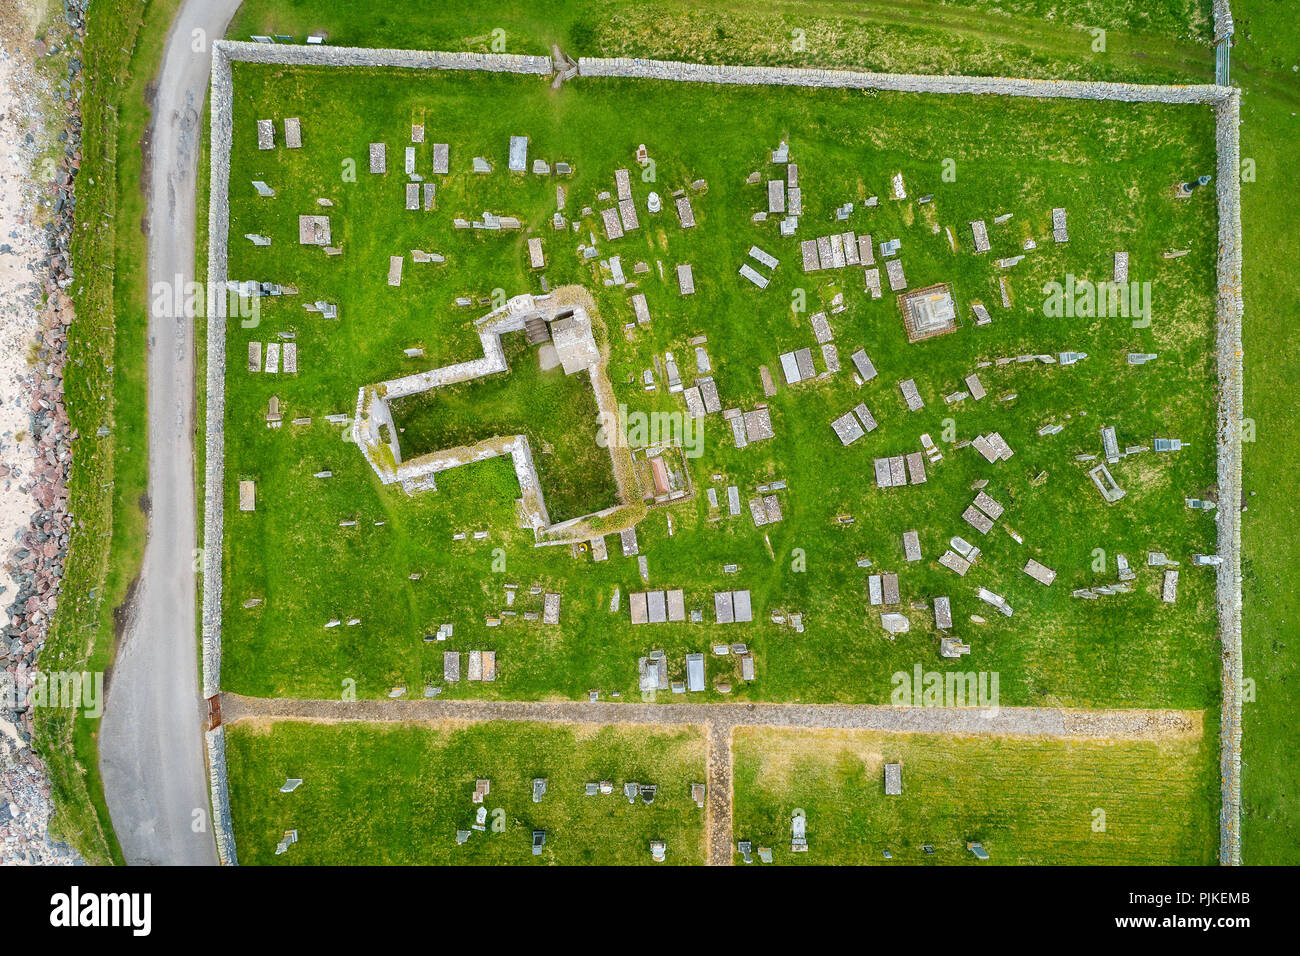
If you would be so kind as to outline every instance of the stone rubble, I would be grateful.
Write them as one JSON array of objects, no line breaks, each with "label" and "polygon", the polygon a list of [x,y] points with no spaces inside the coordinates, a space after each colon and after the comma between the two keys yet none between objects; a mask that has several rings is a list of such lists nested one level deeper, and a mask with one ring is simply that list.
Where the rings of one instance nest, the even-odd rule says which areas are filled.
[{"label": "stone rubble", "polygon": [[[0,864],[69,864],[83,862],[74,849],[49,839],[48,824],[54,811],[46,769],[30,747],[32,732],[30,696],[40,652],[46,642],[50,616],[56,611],[73,522],[68,510],[68,482],[77,432],[70,425],[64,403],[63,378],[74,305],[66,292],[74,277],[70,254],[75,206],[74,180],[81,163],[79,101],[82,65],[78,54],[85,34],[84,12],[87,0],[65,0],[63,24],[36,40],[31,55],[51,55],[69,49],[67,76],[50,92],[38,72],[22,61],[26,54],[0,47],[0,55],[24,71],[25,80],[13,95],[23,97],[27,122],[50,122],[50,139],[62,144],[62,155],[41,179],[33,164],[45,155],[37,133],[28,133],[11,159],[24,178],[24,212],[45,220],[38,235],[42,247],[29,257],[29,291],[16,303],[18,316],[30,319],[23,329],[32,356],[25,375],[5,385],[17,390],[16,409],[27,416],[26,438],[16,450],[21,461],[11,459],[7,445],[1,446],[0,479],[29,495],[31,518],[4,556],[2,594],[8,607],[0,619]],[[65,128],[53,133],[54,113],[63,104]],[[52,93],[50,109],[41,105],[41,92]],[[21,254],[5,244],[0,253]],[[14,316],[4,315],[6,334]]]},{"label": "stone rubble", "polygon": [[0,718],[0,867],[15,865],[70,865],[83,863],[76,851],[63,843],[51,840],[48,833],[48,824],[54,809],[51,797],[50,784],[43,765],[35,753],[19,739],[13,727]]}]

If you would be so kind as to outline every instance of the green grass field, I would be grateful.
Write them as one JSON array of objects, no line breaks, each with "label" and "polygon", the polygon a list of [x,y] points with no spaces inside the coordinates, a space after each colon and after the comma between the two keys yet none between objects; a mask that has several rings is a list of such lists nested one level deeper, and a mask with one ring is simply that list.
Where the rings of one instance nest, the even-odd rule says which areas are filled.
[{"label": "green grass field", "polygon": [[1243,704],[1243,860],[1249,864],[1295,864],[1300,858],[1300,741],[1294,731],[1294,690],[1300,677],[1300,646],[1291,635],[1300,612],[1300,593],[1295,586],[1300,550],[1294,538],[1277,532],[1294,524],[1300,514],[1294,489],[1294,452],[1300,440],[1289,384],[1300,355],[1292,330],[1300,313],[1300,299],[1290,265],[1300,254],[1300,238],[1291,224],[1294,195],[1290,158],[1300,132],[1296,117],[1300,110],[1300,40],[1292,27],[1295,11],[1285,3],[1246,0],[1233,4],[1238,43],[1233,53],[1233,81],[1247,91],[1242,101],[1241,156],[1250,160],[1255,177],[1242,183],[1245,317],[1244,327],[1246,411],[1255,424],[1255,441],[1245,445],[1246,511],[1243,515],[1243,676],[1250,680],[1255,699]]},{"label": "green grass field", "polygon": [[[690,798],[690,784],[704,781],[704,741],[697,729],[622,729],[495,722],[491,724],[395,725],[276,723],[234,724],[226,737],[236,843],[242,864],[321,865],[527,865],[631,865],[651,863],[650,841],[664,840],[669,864],[701,864],[704,860],[704,812]],[[490,779],[485,831],[475,831],[463,846],[455,843],[456,830],[470,830],[478,807],[470,801],[478,778]],[[622,794],[624,782],[652,783],[659,787],[652,804],[629,804]],[[275,848],[286,829],[298,829],[300,842],[276,857]],[[586,782],[613,781],[614,793],[585,796]],[[543,855],[531,855],[532,831],[547,831]],[[545,777],[548,789],[540,804],[532,801],[532,780]],[[278,792],[288,776],[305,782],[290,795]]]},{"label": "green grass field", "polygon": [[[302,296],[267,301],[257,329],[230,326],[228,362],[225,689],[254,695],[333,696],[349,677],[365,697],[440,680],[443,649],[496,648],[501,676],[495,684],[448,686],[447,694],[531,698],[636,691],[636,657],[662,646],[673,660],[725,637],[754,647],[761,677],[736,696],[784,700],[885,701],[892,672],[939,661],[928,613],[913,613],[913,632],[891,644],[866,606],[860,556],[900,573],[904,602],[951,594],[959,632],[976,648],[967,666],[1001,672],[1003,702],[1210,707],[1218,697],[1211,574],[1184,569],[1177,606],[1159,604],[1157,573],[1141,570],[1135,594],[1094,602],[1071,600],[1069,589],[1114,580],[1117,551],[1140,568],[1149,548],[1181,559],[1213,548],[1213,520],[1181,504],[1213,485],[1213,203],[1208,191],[1185,203],[1170,198],[1172,183],[1214,165],[1210,111],[1199,108],[993,100],[585,80],[552,94],[544,82],[517,77],[271,69],[237,64],[230,276],[296,284]],[[757,623],[741,627],[666,625],[637,631],[607,610],[612,590],[641,588],[634,560],[572,561],[566,549],[538,549],[514,525],[515,480],[502,459],[440,475],[438,493],[412,498],[384,488],[324,414],[352,411],[358,386],[479,354],[471,323],[483,310],[454,308],[456,296],[541,291],[524,255],[525,234],[453,230],[451,218],[489,211],[521,216],[546,245],[549,283],[588,285],[611,332],[609,372],[619,400],[638,410],[681,410],[678,397],[640,390],[640,372],[667,349],[689,364],[688,338],[704,332],[724,406],[748,408],[763,400],[757,369],[788,349],[814,344],[807,314],[791,311],[800,289],[812,313],[843,291],[848,309],[832,318],[841,359],[865,346],[881,376],[857,390],[849,373],[782,390],[770,401],[778,438],[737,451],[718,415],[705,421],[704,456],[691,462],[696,487],[738,485],[745,499],[759,483],[784,478],[785,522],[757,531],[749,518],[711,515],[705,499],[649,516],[638,529],[653,586],[686,588],[688,606],[703,607],[720,586],[752,589]],[[887,193],[889,175],[903,170],[912,199],[856,212],[843,228],[901,239],[910,288],[951,281],[965,325],[957,333],[909,346],[894,298],[867,299],[859,269],[803,275],[796,242],[749,218],[764,202],[764,187],[743,184],[781,138],[789,138],[806,198],[798,239],[831,232],[835,206]],[[577,236],[551,231],[555,180],[505,173],[505,144],[513,132],[531,136],[531,155],[572,161],[567,216],[595,202],[643,141],[656,161],[657,183],[634,182],[643,228],[612,244],[590,216]],[[1046,319],[1041,286],[1069,274],[1108,280],[1117,249],[1130,251],[1132,279],[1153,282],[1154,323],[1142,330],[1121,319]],[[1115,467],[1129,497],[1107,508],[1073,456],[1098,451],[1100,425],[1116,424],[1123,445],[1174,435],[1191,444],[1175,456],[1150,453]],[[959,519],[981,477],[1026,545],[995,528],[975,571],[962,580],[934,563],[951,535],[979,536]],[[418,161],[427,169],[429,142],[450,141],[452,165],[432,213],[402,211],[402,149],[418,116],[430,127]],[[575,252],[595,231],[603,254],[652,264],[641,285],[655,320],[629,338],[617,331],[633,319],[625,290],[603,286],[604,271]],[[931,433],[947,455],[925,486],[880,492],[870,478],[872,457],[919,449],[919,433]],[[504,609],[504,584],[541,585],[566,595],[562,626],[541,633],[518,620],[488,631],[484,621]],[[982,359],[1067,349],[1091,356],[1070,368],[1017,364],[980,371],[990,398],[948,407],[943,400]],[[248,374],[246,343],[297,334],[298,376]],[[672,213],[645,213],[650,188],[666,194],[701,177],[709,188],[693,197],[699,227],[683,232]],[[329,196],[336,258],[296,244],[297,220]],[[257,151],[255,119],[302,117],[304,149]],[[828,422],[864,400],[882,426],[852,448],[841,448]],[[995,467],[950,443],[997,428],[1018,454]],[[735,274],[751,243],[783,260],[764,293]],[[446,264],[408,264],[400,290],[386,286],[387,257],[415,248],[446,254]],[[1009,273],[1014,307],[1000,308],[994,257],[1016,254],[1031,236],[1040,246]],[[981,584],[1008,596],[1016,616],[970,624]],[[972,255],[968,220],[1015,214],[992,231],[993,253]],[[804,611],[809,629],[801,637],[767,622],[772,610]],[[1061,574],[1047,591],[1019,571],[1031,555]],[[676,262],[695,264],[697,294],[684,300],[670,277]],[[907,413],[894,383],[915,376],[927,407]],[[926,561],[904,568],[900,534],[917,528]],[[366,172],[367,142],[389,143],[389,174]],[[1049,210],[1069,209],[1071,242],[1050,243]],[[258,481],[258,511],[236,511],[237,479]],[[302,312],[301,301],[338,301],[337,323]],[[456,623],[456,647],[421,641],[444,620]],[[262,425],[270,396],[280,398],[284,428]],[[1126,366],[1127,350],[1159,352],[1159,361],[1140,368]],[[490,156],[498,171],[475,177],[467,168],[472,155]],[[979,298],[996,321],[975,329],[968,306]],[[333,616],[362,618],[361,627],[324,630]],[[266,179],[278,196],[259,200],[247,183]],[[487,541],[453,542],[453,533],[482,529]],[[933,226],[951,226],[959,244],[955,254]],[[253,247],[244,232],[273,235],[272,247]],[[1064,433],[1041,439],[1036,430],[1055,420]]]},{"label": "green grass field", "polygon": [[[1216,860],[1218,788],[1213,770],[1218,742],[1212,733],[1197,739],[1150,742],[1047,741],[1010,738],[946,738],[847,731],[780,731],[756,728],[737,729],[735,736],[735,838],[772,848],[774,862],[788,864],[975,864],[965,844],[980,841],[994,864],[1169,864],[1208,865]],[[791,815],[804,813],[809,851],[791,853]],[[902,763],[902,794],[884,795],[883,764]]]},{"label": "green grass field", "polygon": [[572,56],[650,56],[693,61],[864,68],[885,71],[1099,79],[1162,82],[1210,81],[1213,71],[1210,0],[1067,0],[949,0],[771,0],[760,5],[733,0],[661,0],[652,5],[616,0],[541,0],[524,4],[486,4],[455,0],[404,11],[400,17],[352,3],[297,0],[246,0],[231,25],[229,37],[247,40],[251,34],[287,34],[300,38],[322,29],[336,45],[545,53],[557,42]]}]

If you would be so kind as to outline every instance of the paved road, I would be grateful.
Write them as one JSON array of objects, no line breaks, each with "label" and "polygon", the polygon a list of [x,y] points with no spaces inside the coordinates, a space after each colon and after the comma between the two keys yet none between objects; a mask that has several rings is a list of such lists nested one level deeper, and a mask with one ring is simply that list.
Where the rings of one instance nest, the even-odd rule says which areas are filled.
[{"label": "paved road", "polygon": [[226,693],[221,696],[223,722],[228,725],[243,719],[291,719],[316,721],[509,720],[564,723],[709,725],[715,728],[762,726],[789,728],[874,730],[887,732],[1135,740],[1198,738],[1204,729],[1202,711],[1117,709],[1090,710],[1038,707],[1004,707],[994,711],[977,708],[870,705],[800,704],[593,703],[578,701],[544,701],[534,702],[416,699],[412,700],[311,700],[255,698]]},{"label": "paved road", "polygon": [[[150,516],[143,566],[109,684],[100,738],[101,768],[108,808],[127,863],[135,864],[217,864],[217,854],[208,815],[209,803],[202,731],[205,709],[200,698],[196,641],[194,551],[196,547],[193,426],[195,368],[193,318],[169,310],[149,317],[148,391]],[[157,86],[150,147],[148,275],[151,294],[156,284],[194,281],[196,178],[204,103],[209,81],[210,52],[193,52],[195,30],[202,30],[208,42],[222,36],[240,0],[186,0],[172,25]],[[194,830],[196,810],[202,813],[200,833]]]}]

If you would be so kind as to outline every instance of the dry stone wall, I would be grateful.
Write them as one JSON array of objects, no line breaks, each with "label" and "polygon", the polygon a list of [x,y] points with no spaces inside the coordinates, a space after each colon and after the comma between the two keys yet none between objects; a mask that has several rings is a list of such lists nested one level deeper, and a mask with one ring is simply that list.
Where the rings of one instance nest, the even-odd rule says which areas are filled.
[{"label": "dry stone wall", "polygon": [[1242,499],[1242,431],[1244,422],[1242,324],[1243,319],[1241,222],[1240,217],[1239,92],[1234,90],[1216,107],[1217,189],[1219,232],[1217,320],[1216,350],[1219,375],[1219,400],[1217,428],[1219,505],[1218,510],[1218,552],[1223,562],[1218,566],[1216,594],[1220,625],[1222,701],[1220,720],[1222,794],[1220,864],[1240,866],[1241,691],[1242,669],[1240,526]]},{"label": "dry stone wall", "polygon": [[[222,537],[224,506],[224,419],[226,356],[225,347],[226,295],[207,295],[207,361],[206,378],[204,520],[202,555],[202,590],[201,623],[203,697],[211,698],[220,692],[221,645]],[[208,290],[223,289],[227,276],[229,168],[232,132],[232,98],[231,63],[222,43],[215,43],[213,51],[210,80],[210,146]],[[206,732],[206,744],[214,836],[220,860],[225,865],[237,864],[229,803],[223,729],[219,727]]]},{"label": "dry stone wall", "polygon": [[1225,40],[1230,40],[1234,34],[1235,28],[1228,0],[1213,0],[1213,14],[1215,27],[1214,38],[1217,43]]},{"label": "dry stone wall", "polygon": [[211,804],[214,823],[214,834],[221,865],[238,865],[233,835],[227,777],[224,726],[206,731],[205,738],[207,748]]},{"label": "dry stone wall", "polygon": [[550,75],[553,68],[551,58],[542,56],[388,49],[375,49],[321,45],[268,44],[242,41],[222,41],[215,45],[221,48],[221,55],[235,61],[270,64],[348,67],[392,67],[399,68],[499,72]]},{"label": "dry stone wall", "polygon": [[939,76],[778,67],[699,64],[638,58],[580,58],[578,75],[588,77],[618,77],[732,85],[773,85],[824,88],[841,88],[940,94],[988,94],[1143,102],[1188,103],[1213,103],[1223,99],[1224,89],[1211,85],[1147,85],[1109,82],[1045,80],[968,76]]},{"label": "dry stone wall", "polygon": [[[221,559],[224,506],[224,418],[226,355],[225,347],[226,295],[210,294],[207,298],[207,343],[205,442],[204,532],[202,551],[203,587],[201,616],[203,697],[210,698],[220,691],[221,650],[220,645],[222,572]],[[210,91],[210,129],[209,242],[207,276],[208,289],[222,290],[226,281],[229,223],[229,168],[232,134],[232,99],[231,62],[224,43],[216,43],[213,50]]]}]

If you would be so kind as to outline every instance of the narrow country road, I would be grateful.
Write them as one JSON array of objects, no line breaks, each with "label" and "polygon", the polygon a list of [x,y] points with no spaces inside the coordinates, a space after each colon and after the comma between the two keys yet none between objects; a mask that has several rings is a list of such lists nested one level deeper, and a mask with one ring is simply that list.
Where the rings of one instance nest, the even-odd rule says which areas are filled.
[{"label": "narrow country road", "polygon": [[[101,768],[108,807],[127,864],[216,865],[217,857],[211,825],[202,729],[205,711],[199,690],[196,632],[195,550],[196,546],[193,422],[195,376],[193,318],[170,307],[148,312],[149,520],[143,566],[111,677],[100,735]],[[240,0],[186,0],[172,24],[157,85],[149,147],[148,275],[151,301],[161,282],[168,290],[194,279],[196,179],[205,98],[208,91],[211,41],[221,38]]]}]

